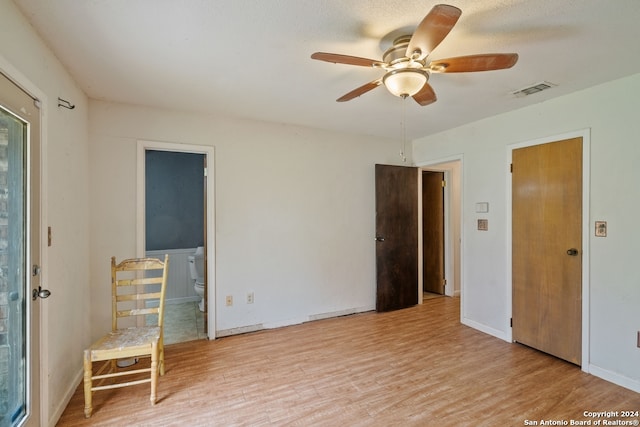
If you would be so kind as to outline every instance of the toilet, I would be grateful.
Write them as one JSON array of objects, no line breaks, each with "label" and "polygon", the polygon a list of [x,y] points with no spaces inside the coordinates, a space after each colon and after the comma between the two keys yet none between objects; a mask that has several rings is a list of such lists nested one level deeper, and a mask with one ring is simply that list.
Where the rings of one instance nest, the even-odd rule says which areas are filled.
[{"label": "toilet", "polygon": [[204,312],[204,284],[205,280],[204,275],[204,247],[200,246],[196,250],[193,255],[188,256],[189,268],[191,277],[194,281],[194,289],[196,293],[200,298],[198,307],[201,312]]}]

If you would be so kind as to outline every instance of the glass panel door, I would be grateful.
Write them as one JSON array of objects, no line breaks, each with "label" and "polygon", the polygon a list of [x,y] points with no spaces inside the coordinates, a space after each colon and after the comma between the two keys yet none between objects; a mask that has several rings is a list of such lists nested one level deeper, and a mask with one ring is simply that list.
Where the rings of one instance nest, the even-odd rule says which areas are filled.
[{"label": "glass panel door", "polygon": [[0,425],[15,425],[26,416],[27,388],[27,362],[26,358],[27,342],[27,311],[28,299],[25,273],[26,249],[25,240],[26,222],[25,171],[27,124],[0,108],[0,415]]},{"label": "glass panel door", "polygon": [[32,289],[38,289],[40,282],[39,271],[40,237],[39,184],[40,180],[39,153],[39,112],[34,100],[0,73],[0,426],[31,426],[40,424],[40,387],[39,354],[40,298],[32,299]]}]

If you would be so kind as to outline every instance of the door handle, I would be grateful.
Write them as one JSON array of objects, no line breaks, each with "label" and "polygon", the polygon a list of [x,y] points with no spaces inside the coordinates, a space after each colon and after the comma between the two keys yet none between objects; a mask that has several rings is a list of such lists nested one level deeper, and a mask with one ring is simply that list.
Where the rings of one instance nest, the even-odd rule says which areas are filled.
[{"label": "door handle", "polygon": [[51,292],[50,291],[46,289],[42,289],[41,285],[37,289],[33,289],[32,292],[32,300],[34,300],[35,301],[38,297],[42,299],[48,298],[51,294]]},{"label": "door handle", "polygon": [[381,236],[377,236],[373,239],[375,239],[375,241],[380,242],[384,242],[385,238]]},{"label": "door handle", "polygon": [[576,248],[571,248],[566,251],[567,255],[572,256],[576,256],[580,253],[579,252]]}]

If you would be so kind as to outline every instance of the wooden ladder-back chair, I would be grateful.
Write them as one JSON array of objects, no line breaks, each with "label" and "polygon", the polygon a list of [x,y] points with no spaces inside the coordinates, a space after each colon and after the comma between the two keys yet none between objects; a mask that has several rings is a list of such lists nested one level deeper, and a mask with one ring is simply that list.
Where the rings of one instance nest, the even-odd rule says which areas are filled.
[{"label": "wooden ladder-back chair", "polygon": [[[156,403],[158,373],[164,375],[163,319],[169,257],[165,254],[164,262],[155,258],[146,258],[128,259],[116,264],[115,256],[111,258],[112,314],[112,331],[94,343],[84,351],[84,373],[85,417],[90,418],[92,411],[92,392],[146,383],[151,383],[150,400],[152,405]],[[150,366],[137,369],[118,369],[117,359],[132,359],[136,361],[141,357],[150,357]],[[94,375],[93,371],[93,362],[105,361]],[[121,378],[129,381],[111,380],[109,384],[102,385],[104,381],[111,378]],[[143,373],[148,373],[149,377],[142,377]],[[120,324],[128,321],[126,327]],[[98,385],[94,385],[94,381],[99,381]]]}]

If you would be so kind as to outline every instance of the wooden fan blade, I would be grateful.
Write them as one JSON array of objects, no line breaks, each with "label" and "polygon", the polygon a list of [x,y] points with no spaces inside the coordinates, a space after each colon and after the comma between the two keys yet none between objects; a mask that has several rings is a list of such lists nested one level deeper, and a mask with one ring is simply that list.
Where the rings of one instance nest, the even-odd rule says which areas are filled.
[{"label": "wooden fan blade", "polygon": [[430,71],[446,73],[465,72],[471,72],[497,70],[511,68],[518,61],[518,54],[512,53],[507,54],[484,54],[456,57],[432,61],[429,66]]},{"label": "wooden fan blade", "polygon": [[311,55],[312,59],[320,60],[328,62],[344,64],[360,66],[364,66],[371,67],[383,65],[380,61],[364,58],[338,54],[329,53],[321,52],[316,52]]},{"label": "wooden fan blade", "polygon": [[462,12],[461,10],[453,6],[445,5],[436,5],[425,17],[419,25],[411,38],[406,51],[406,56],[411,58],[416,52],[417,59],[424,59],[434,50],[449,33],[458,20]]},{"label": "wooden fan blade", "polygon": [[423,87],[418,93],[413,96],[413,98],[416,102],[422,106],[428,105],[436,101],[437,99],[436,95],[432,87],[427,82]]},{"label": "wooden fan blade", "polygon": [[337,102],[343,102],[348,101],[354,98],[358,97],[367,92],[374,89],[382,84],[382,79],[378,79],[368,83],[362,86],[357,88],[337,99]]}]

